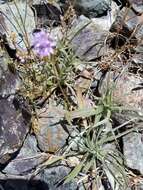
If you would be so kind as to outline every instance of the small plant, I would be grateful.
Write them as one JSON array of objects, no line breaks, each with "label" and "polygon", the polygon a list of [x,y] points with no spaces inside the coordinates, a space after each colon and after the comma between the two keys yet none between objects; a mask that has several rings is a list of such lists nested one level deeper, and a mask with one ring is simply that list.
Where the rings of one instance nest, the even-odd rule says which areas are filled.
[{"label": "small plant", "polygon": [[[40,31],[40,34],[39,32],[35,34],[34,35],[34,40],[32,48],[29,54],[29,59],[24,60],[26,62],[21,64],[17,63],[17,67],[21,77],[23,79],[24,85],[22,91],[26,96],[30,98],[32,102],[37,98],[40,97],[45,96],[45,97],[52,93],[53,90],[60,89],[61,92],[66,102],[68,103],[68,98],[64,89],[62,89],[69,85],[74,81],[71,80],[73,73],[74,66],[73,63],[75,61],[75,57],[73,52],[72,49],[65,44],[62,44],[62,41],[58,43],[56,47],[54,49],[55,43],[51,40],[53,39],[47,39],[47,42],[44,35],[46,35],[44,31]],[[43,35],[41,40],[41,34]],[[44,40],[44,43],[42,43],[42,40]],[[23,57],[22,60],[24,59]]]},{"label": "small plant", "polygon": [[[82,174],[87,177],[83,177],[83,182],[86,183],[90,177],[93,184],[95,180],[97,185],[97,180],[104,178],[104,177],[108,178],[108,172],[112,175],[115,180],[116,185],[117,185],[122,189],[126,189],[127,185],[126,173],[125,169],[123,165],[123,159],[121,155],[117,149],[113,146],[108,146],[110,141],[115,145],[117,142],[118,135],[116,135],[116,129],[112,129],[112,121],[111,117],[112,115],[112,111],[119,110],[119,107],[113,104],[112,99],[112,93],[109,89],[103,98],[99,99],[97,106],[94,108],[90,108],[85,110],[77,110],[69,113],[68,118],[87,118],[92,117],[94,122],[90,122],[89,126],[85,129],[81,129],[81,132],[77,130],[77,135],[71,139],[69,144],[65,151],[66,154],[72,152],[78,156],[81,163],[77,165],[65,179],[65,182],[68,182],[78,176],[82,176]],[[76,147],[77,147],[76,151],[72,151]],[[108,149],[105,149],[107,145]],[[100,187],[95,187],[98,188]]]}]

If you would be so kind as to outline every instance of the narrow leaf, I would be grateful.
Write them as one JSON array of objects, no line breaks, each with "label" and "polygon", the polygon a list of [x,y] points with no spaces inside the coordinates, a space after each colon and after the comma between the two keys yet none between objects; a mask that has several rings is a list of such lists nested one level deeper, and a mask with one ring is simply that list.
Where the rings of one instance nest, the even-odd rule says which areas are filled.
[{"label": "narrow leaf", "polygon": [[78,165],[70,172],[68,176],[66,176],[64,183],[67,183],[73,180],[79,173],[83,167],[84,163],[84,161],[83,161]]},{"label": "narrow leaf", "polygon": [[103,107],[101,107],[97,109],[95,108],[90,108],[78,109],[74,111],[68,112],[65,114],[65,118],[68,120],[71,120],[76,118],[89,117],[91,116],[100,114],[103,110]]}]

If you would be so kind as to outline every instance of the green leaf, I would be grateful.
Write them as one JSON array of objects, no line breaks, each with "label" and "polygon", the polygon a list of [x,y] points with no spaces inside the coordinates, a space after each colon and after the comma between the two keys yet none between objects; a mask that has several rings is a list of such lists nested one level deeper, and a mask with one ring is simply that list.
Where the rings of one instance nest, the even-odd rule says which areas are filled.
[{"label": "green leaf", "polygon": [[102,113],[103,109],[103,107],[101,106],[99,107],[98,105],[98,109],[94,108],[90,108],[78,109],[74,111],[68,112],[65,114],[65,116],[67,120],[71,120],[76,118],[89,117],[94,115],[98,115],[98,114]]},{"label": "green leaf", "polygon": [[84,161],[83,161],[75,167],[69,174],[69,175],[66,176],[64,183],[67,183],[73,180],[79,173],[83,167],[84,165]]},{"label": "green leaf", "polygon": [[[134,128],[132,128],[124,132],[117,134],[119,135],[113,136],[113,134],[112,134],[103,141],[102,143],[105,143],[117,140],[117,139],[126,135],[130,133],[131,132],[136,131],[134,130],[138,128],[136,127]],[[100,140],[99,143],[100,144],[102,140]]]},{"label": "green leaf", "polygon": [[93,157],[91,158],[89,159],[91,160],[87,160],[85,165],[83,169],[86,174],[89,170],[94,164],[94,157]]},{"label": "green leaf", "polygon": [[107,117],[106,118],[98,122],[94,125],[91,127],[91,130],[100,126],[104,126],[102,125],[107,124],[108,120],[109,121]]},{"label": "green leaf", "polygon": [[42,165],[47,166],[51,165],[59,161],[64,159],[64,156],[56,156],[58,157],[51,158],[44,162]]}]

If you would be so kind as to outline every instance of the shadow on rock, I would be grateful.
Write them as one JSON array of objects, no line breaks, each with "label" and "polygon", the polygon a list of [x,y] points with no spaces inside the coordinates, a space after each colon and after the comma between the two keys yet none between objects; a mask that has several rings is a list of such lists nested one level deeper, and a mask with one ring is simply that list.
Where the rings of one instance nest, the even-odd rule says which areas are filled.
[{"label": "shadow on rock", "polygon": [[44,182],[39,180],[31,180],[31,181],[19,179],[10,179],[6,180],[0,180],[0,190],[20,190],[18,189],[25,190],[48,190],[50,189],[48,185]]},{"label": "shadow on rock", "polygon": [[79,189],[78,187],[73,188],[75,187],[71,187],[68,185],[69,186],[65,185],[67,184],[59,186],[56,181],[51,187],[50,183],[48,184],[41,180],[30,180],[30,181],[22,179],[9,179],[7,180],[0,180],[0,190],[20,190],[18,189],[23,190],[74,190],[72,189],[76,190],[80,190]]}]

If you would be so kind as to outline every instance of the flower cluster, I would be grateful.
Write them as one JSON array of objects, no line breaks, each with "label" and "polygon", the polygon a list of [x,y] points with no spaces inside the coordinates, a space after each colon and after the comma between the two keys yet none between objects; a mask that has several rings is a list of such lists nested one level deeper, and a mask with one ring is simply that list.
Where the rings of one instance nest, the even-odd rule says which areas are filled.
[{"label": "flower cluster", "polygon": [[53,39],[52,39],[48,33],[43,30],[38,30],[34,32],[33,35],[33,41],[32,46],[35,53],[35,54],[41,58],[48,56],[52,54],[53,54],[55,45],[56,45]]}]

